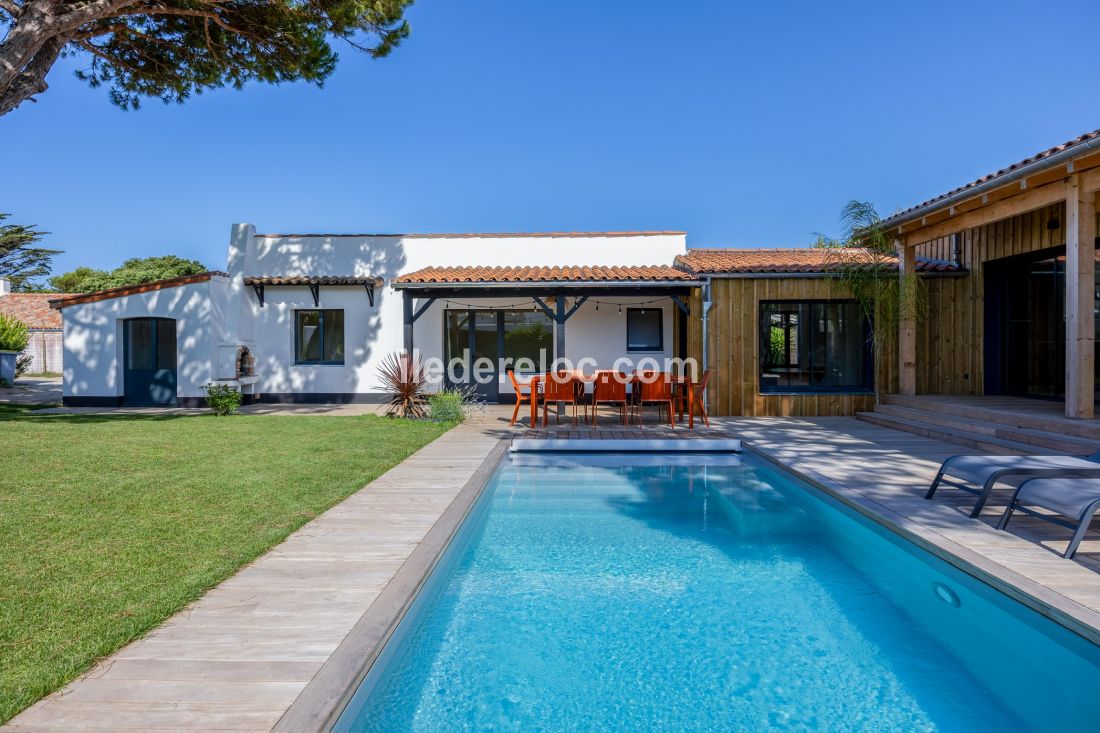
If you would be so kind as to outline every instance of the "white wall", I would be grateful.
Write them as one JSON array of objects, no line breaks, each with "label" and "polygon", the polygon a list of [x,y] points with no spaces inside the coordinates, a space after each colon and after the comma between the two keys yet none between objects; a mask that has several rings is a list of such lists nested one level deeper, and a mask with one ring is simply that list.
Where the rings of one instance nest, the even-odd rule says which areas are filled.
[{"label": "white wall", "polygon": [[[308,393],[377,393],[377,370],[383,357],[404,347],[402,294],[388,286],[396,276],[431,266],[586,265],[670,265],[677,254],[685,253],[685,235],[597,237],[256,236],[250,225],[234,225],[229,250],[230,297],[240,291],[238,338],[252,349],[257,361],[258,392],[265,394]],[[345,365],[294,365],[292,313],[294,309],[315,307],[307,287],[265,287],[265,307],[261,308],[252,290],[240,284],[244,276],[377,276],[387,284],[376,290],[373,309],[362,287],[320,287],[320,307],[345,309]],[[602,360],[611,356],[617,342],[606,338],[595,325],[585,307],[572,317],[567,327],[567,351],[572,353],[574,343]],[[443,356],[443,303],[436,303],[415,324],[415,347],[425,356]],[[671,353],[671,315],[666,314],[665,347]],[[621,349],[625,354],[625,313],[622,320]],[[609,327],[616,326],[616,319],[600,310]],[[516,302],[513,297],[498,302]]]},{"label": "white wall", "polygon": [[[652,357],[662,364],[676,353],[673,337],[673,322],[676,306],[669,300],[657,303],[651,303],[660,296],[633,297],[613,295],[594,298],[605,303],[598,306],[593,301],[586,302],[566,322],[565,357],[575,365],[583,358],[594,359],[599,368],[612,368],[619,357],[628,356],[635,363],[645,357]],[[457,298],[463,305],[449,305],[441,300],[433,303],[415,323],[414,347],[425,357],[444,357],[444,312],[449,309],[462,309],[468,304],[477,308],[495,309],[520,302],[522,297],[496,298]],[[646,309],[660,309],[663,314],[663,351],[627,352],[626,318],[628,308],[640,307],[644,302]],[[500,392],[510,395],[513,391],[508,375],[500,375]],[[623,303],[621,315],[616,306],[608,305],[609,302]],[[559,326],[554,324],[555,335]]]},{"label": "white wall", "polygon": [[[429,266],[586,265],[669,265],[686,247],[685,235],[558,237],[297,236],[257,236],[251,224],[233,225],[227,255],[227,278],[214,277],[211,281],[71,306],[64,308],[65,377],[64,394],[68,397],[117,397],[123,394],[121,319],[146,316],[177,319],[179,398],[202,397],[202,387],[213,379],[227,377],[238,345],[248,345],[256,359],[258,393],[265,395],[313,393],[349,395],[377,392],[377,371],[382,358],[403,348],[403,295],[388,286],[396,276]],[[320,307],[345,310],[345,365],[294,365],[293,310],[315,307],[307,287],[265,287],[265,307],[261,307],[251,287],[243,286],[244,276],[295,276],[375,276],[387,283],[376,290],[373,308],[363,287],[320,287]],[[625,315],[587,303],[567,323],[567,356],[576,359],[587,355],[608,366],[625,352]],[[444,303],[438,302],[415,323],[415,346],[426,356],[442,356]],[[672,305],[665,303],[665,352],[656,356],[672,355]],[[604,299],[627,302],[627,296]]]},{"label": "white wall", "polygon": [[225,278],[214,278],[209,281],[69,306],[62,310],[64,329],[64,373],[63,395],[67,397],[121,397],[123,393],[123,363],[122,320],[136,317],[158,317],[175,319],[177,340],[177,397],[202,397],[202,389],[212,378],[212,366],[219,335],[212,315],[224,309]]}]

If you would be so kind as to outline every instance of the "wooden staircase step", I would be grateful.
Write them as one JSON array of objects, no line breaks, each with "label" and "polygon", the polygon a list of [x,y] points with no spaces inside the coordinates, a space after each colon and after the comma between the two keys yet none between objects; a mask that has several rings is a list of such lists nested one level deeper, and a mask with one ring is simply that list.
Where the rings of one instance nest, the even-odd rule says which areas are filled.
[{"label": "wooden staircase step", "polygon": [[877,412],[864,412],[855,414],[857,419],[882,427],[894,429],[929,438],[973,448],[987,453],[1002,454],[1024,455],[1050,451],[1038,450],[1036,446],[927,423]]},{"label": "wooden staircase step", "polygon": [[1016,427],[1004,424],[972,419],[933,411],[915,409],[894,404],[879,404],[874,409],[875,413],[889,415],[915,422],[920,422],[983,436],[1002,439],[1034,446],[1036,451],[1062,453],[1078,455],[1088,455],[1100,451],[1100,441],[1096,441],[1049,431],[1030,428]]},{"label": "wooden staircase step", "polygon": [[[997,408],[982,405],[982,401],[971,397],[960,397],[956,400],[946,396],[930,395],[909,396],[886,394],[880,396],[883,405],[894,405],[929,412],[933,412],[1012,427],[1032,429],[1100,442],[1100,420],[1074,420],[1055,414],[1047,414],[1022,407],[1018,411],[1009,407]],[[1042,404],[1041,400],[1027,400],[1021,399],[1017,401],[1024,404],[1031,402]],[[991,404],[998,398],[988,398]]]}]

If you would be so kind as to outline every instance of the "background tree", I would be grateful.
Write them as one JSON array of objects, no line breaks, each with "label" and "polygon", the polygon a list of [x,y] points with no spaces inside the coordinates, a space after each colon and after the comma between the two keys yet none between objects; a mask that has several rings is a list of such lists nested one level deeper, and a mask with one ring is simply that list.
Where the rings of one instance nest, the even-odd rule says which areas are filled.
[{"label": "background tree", "polygon": [[[898,331],[902,320],[922,318],[926,307],[927,295],[924,282],[913,272],[899,278],[899,261],[894,240],[882,226],[882,220],[871,203],[853,200],[843,208],[841,217],[843,235],[840,240],[817,234],[814,246],[826,249],[826,271],[856,302],[870,325],[871,342],[876,364],[880,362]],[[879,381],[875,379],[876,399],[880,389]]]},{"label": "background tree", "polygon": [[62,293],[90,292],[92,290],[84,284],[94,278],[106,278],[110,273],[85,266],[81,266],[71,271],[48,278],[50,287],[54,291]]},{"label": "background tree", "polygon": [[0,275],[9,278],[12,282],[13,290],[34,290],[42,286],[38,279],[47,276],[51,269],[52,258],[60,251],[32,246],[49,233],[37,231],[33,225],[27,226],[1,223],[11,216],[0,212]]},{"label": "background tree", "polygon": [[112,102],[124,108],[136,108],[143,96],[179,103],[195,92],[229,85],[239,88],[251,81],[274,83],[302,80],[320,85],[332,72],[338,58],[329,41],[338,38],[376,58],[385,56],[408,35],[408,23],[402,18],[410,0],[0,0],[0,116],[47,89],[46,76],[61,55],[84,55],[90,65],[77,76],[94,87],[107,85]]},{"label": "background tree", "polygon": [[72,293],[91,292],[110,288],[137,285],[159,280],[206,272],[209,270],[200,261],[185,259],[172,255],[128,259],[120,266],[109,272],[88,267],[79,267],[72,271],[50,278],[50,284],[54,291]]}]

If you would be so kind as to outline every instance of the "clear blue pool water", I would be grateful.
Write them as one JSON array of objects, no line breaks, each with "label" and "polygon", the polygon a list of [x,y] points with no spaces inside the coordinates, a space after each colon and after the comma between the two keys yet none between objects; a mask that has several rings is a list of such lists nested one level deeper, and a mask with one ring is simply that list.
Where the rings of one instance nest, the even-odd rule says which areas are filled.
[{"label": "clear blue pool water", "polygon": [[758,459],[657,458],[685,465],[652,465],[647,457],[578,455],[552,458],[514,456],[500,467],[435,573],[336,725],[338,731],[966,731],[1100,731],[1100,649]]}]

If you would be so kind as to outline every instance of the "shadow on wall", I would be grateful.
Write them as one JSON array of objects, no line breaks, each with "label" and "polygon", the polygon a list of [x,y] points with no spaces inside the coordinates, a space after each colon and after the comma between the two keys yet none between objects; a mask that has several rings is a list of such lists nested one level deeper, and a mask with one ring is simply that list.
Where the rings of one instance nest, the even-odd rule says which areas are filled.
[{"label": "shadow on wall", "polygon": [[[362,307],[345,307],[345,363],[343,367],[293,367],[292,360],[282,361],[278,351],[269,348],[260,334],[259,325],[269,332],[274,330],[287,334],[288,343],[293,343],[293,311],[300,307],[313,307],[307,288],[287,289],[286,302],[280,303],[277,289],[269,288],[264,313],[257,309],[254,294],[247,288],[243,296],[251,299],[254,313],[258,313],[255,353],[263,394],[295,392],[350,393],[376,392],[379,381],[376,372],[378,361],[389,351],[400,346],[381,343],[383,317],[398,318],[390,327],[400,333],[400,293],[388,292],[388,284],[403,271],[407,262],[403,240],[396,238],[331,238],[291,238],[258,241],[254,262],[247,267],[246,275],[374,276],[383,279],[383,285],[375,288],[373,308],[364,289],[351,287],[329,288],[328,292],[355,293],[353,303],[361,303]],[[326,287],[320,288],[320,308],[333,307],[331,297],[326,305]],[[384,316],[388,305],[391,312]]]},{"label": "shadow on wall", "polygon": [[114,396],[123,394],[122,375],[122,322],[128,319],[153,315],[176,319],[178,334],[187,334],[177,342],[179,383],[181,387],[205,384],[212,366],[210,349],[203,347],[217,336],[209,332],[208,316],[210,307],[206,285],[191,286],[153,291],[143,294],[65,308],[66,335],[64,348],[73,358],[66,358],[63,375],[70,396]]}]

